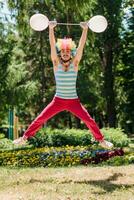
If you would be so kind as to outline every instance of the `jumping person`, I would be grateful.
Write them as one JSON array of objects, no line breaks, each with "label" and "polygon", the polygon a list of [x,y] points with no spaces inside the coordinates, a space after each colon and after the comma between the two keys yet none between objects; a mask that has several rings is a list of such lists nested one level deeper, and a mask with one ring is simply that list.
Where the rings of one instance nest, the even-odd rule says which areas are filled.
[{"label": "jumping person", "polygon": [[82,57],[83,51],[85,44],[88,30],[88,26],[86,22],[81,22],[80,25],[83,30],[79,43],[77,50],[74,40],[73,42],[71,38],[58,39],[56,43],[54,32],[54,27],[57,25],[56,22],[49,22],[49,37],[51,49],[51,56],[56,83],[56,93],[52,101],[48,104],[37,118],[30,124],[28,128],[25,132],[23,136],[13,141],[14,144],[21,144],[25,143],[27,139],[35,135],[37,131],[41,128],[41,126],[45,123],[52,117],[58,113],[65,110],[69,111],[77,117],[81,119],[91,131],[94,137],[99,143],[102,147],[107,148],[112,148],[113,144],[105,140],[103,135],[100,131],[98,126],[81,103],[77,95],[76,88],[76,83],[79,63]]}]

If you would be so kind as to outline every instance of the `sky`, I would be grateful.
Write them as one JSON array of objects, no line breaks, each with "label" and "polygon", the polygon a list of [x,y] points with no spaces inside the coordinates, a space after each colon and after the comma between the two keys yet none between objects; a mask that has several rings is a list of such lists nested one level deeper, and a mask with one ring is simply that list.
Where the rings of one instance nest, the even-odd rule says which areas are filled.
[{"label": "sky", "polygon": [[8,8],[7,3],[7,1],[5,0],[0,0],[0,4],[1,2],[3,6],[2,7],[0,14],[0,18],[1,18],[5,21],[6,21],[6,17],[8,21],[14,24],[15,22],[15,20],[11,18],[11,13]]}]

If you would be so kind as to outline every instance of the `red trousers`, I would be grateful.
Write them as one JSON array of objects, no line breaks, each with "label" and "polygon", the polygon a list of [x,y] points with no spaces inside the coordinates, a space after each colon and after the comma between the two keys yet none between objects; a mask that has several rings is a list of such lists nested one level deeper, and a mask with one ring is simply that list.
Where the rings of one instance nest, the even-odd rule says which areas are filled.
[{"label": "red trousers", "polygon": [[103,136],[94,120],[91,117],[87,111],[80,102],[81,101],[77,98],[78,99],[63,99],[58,97],[54,97],[53,99],[45,108],[35,120],[33,121],[25,132],[23,137],[26,138],[28,138],[34,136],[35,134],[45,122],[58,113],[65,110],[69,111],[76,116],[82,120],[87,126],[91,131],[95,139],[99,141],[103,139],[104,136]]}]

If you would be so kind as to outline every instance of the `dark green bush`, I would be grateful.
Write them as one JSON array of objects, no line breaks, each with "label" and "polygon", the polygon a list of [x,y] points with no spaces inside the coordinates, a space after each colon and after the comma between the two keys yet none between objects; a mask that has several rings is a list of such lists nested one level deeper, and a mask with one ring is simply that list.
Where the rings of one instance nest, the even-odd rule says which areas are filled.
[{"label": "dark green bush", "polygon": [[72,146],[76,146],[81,145],[83,146],[91,144],[91,136],[87,130],[83,130],[69,129],[64,129],[66,130],[60,129],[55,129],[53,130],[49,128],[42,128],[35,136],[35,137],[29,139],[29,143],[34,145],[35,147],[52,146],[57,147],[69,145]]},{"label": "dark green bush", "polygon": [[[76,146],[80,145],[84,146],[92,144],[96,144],[97,142],[93,139],[92,134],[88,131],[90,130],[71,129],[57,129],[43,128],[35,135],[35,137],[29,139],[29,143],[34,145],[36,147],[52,146],[57,147],[69,145],[72,146]],[[128,138],[121,129],[116,129],[110,128],[108,129],[103,129],[101,130],[104,135],[106,140],[111,141],[114,145],[116,147],[124,147],[129,145],[129,141],[130,141]]]}]

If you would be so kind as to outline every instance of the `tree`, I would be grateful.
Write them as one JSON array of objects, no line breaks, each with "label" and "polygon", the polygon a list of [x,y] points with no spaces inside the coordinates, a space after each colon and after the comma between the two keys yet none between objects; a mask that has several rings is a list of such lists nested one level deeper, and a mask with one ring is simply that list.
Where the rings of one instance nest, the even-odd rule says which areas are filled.
[{"label": "tree", "polygon": [[113,127],[117,126],[116,125],[116,114],[115,95],[116,97],[115,90],[115,86],[114,82],[115,78],[115,70],[118,62],[118,58],[120,51],[120,45],[121,41],[120,36],[120,29],[122,25],[121,23],[122,21],[122,15],[123,9],[122,5],[123,1],[121,0],[114,0],[116,1],[111,0],[107,1],[108,0],[100,0],[97,5],[96,12],[98,14],[100,13],[106,17],[108,21],[108,27],[106,31],[102,34],[101,33],[98,41],[97,39],[97,45],[99,49],[100,61],[102,69],[104,80],[104,86],[103,93],[106,100],[106,112],[108,124],[108,126]]},{"label": "tree", "polygon": [[122,45],[123,47],[120,58],[121,59],[121,63],[118,67],[117,73],[118,75],[119,88],[120,86],[122,88],[122,92],[123,94],[121,100],[120,107],[119,107],[121,115],[120,120],[121,126],[129,133],[133,133],[134,131],[134,125],[133,127],[134,121],[134,100],[133,96],[134,90],[134,69],[133,65],[134,57],[134,46],[133,44],[134,40],[134,36],[133,32],[134,28],[134,9],[132,5],[132,4],[131,0],[128,5],[127,3],[128,16],[126,15],[125,23],[127,24],[127,27],[122,35]]},{"label": "tree", "polygon": [[[14,26],[10,23],[9,23],[7,19],[3,14],[3,18],[1,15],[0,20],[0,47],[1,45],[0,52],[0,100],[0,124],[3,122],[5,122],[5,118],[7,117],[7,114],[9,106],[7,102],[8,102],[8,98],[9,96],[5,94],[8,94],[8,90],[7,81],[7,77],[9,73],[8,68],[9,62],[10,64],[10,59],[12,55],[12,50],[15,43],[13,28],[14,30]],[[0,2],[0,9],[1,11],[3,7],[3,3]]]}]

